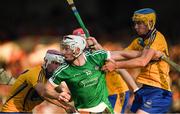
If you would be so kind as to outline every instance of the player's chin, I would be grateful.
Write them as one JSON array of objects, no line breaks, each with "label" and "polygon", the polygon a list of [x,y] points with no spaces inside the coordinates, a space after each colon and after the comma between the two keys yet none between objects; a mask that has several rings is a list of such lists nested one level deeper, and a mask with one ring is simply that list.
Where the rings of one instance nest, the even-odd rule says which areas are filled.
[{"label": "player's chin", "polygon": [[145,35],[141,32],[137,31],[137,34],[141,36],[141,35]]},{"label": "player's chin", "polygon": [[71,58],[65,58],[66,62],[71,63],[75,60]]}]

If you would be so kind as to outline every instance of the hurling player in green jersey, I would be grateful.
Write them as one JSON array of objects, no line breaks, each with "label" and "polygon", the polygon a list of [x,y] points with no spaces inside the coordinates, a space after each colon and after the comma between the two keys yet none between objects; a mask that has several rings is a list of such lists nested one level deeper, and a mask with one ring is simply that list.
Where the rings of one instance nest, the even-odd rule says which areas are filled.
[{"label": "hurling player in green jersey", "polygon": [[[77,110],[77,111],[82,112],[106,112],[113,113],[113,110],[109,101],[108,100],[108,94],[106,86],[105,77],[105,72],[104,72],[100,70],[101,68],[104,64],[107,59],[110,58],[110,54],[107,52],[102,50],[96,51],[92,53],[88,52],[84,52],[84,50],[86,46],[86,41],[83,37],[74,35],[69,35],[64,37],[62,42],[63,48],[63,52],[65,59],[68,63],[63,65],[56,70],[54,74],[49,80],[46,85],[47,92],[47,94],[49,89],[53,89],[59,85],[62,81],[66,82],[71,93],[72,98],[74,101],[75,106]],[[64,96],[59,96],[62,97]]]},{"label": "hurling player in green jersey", "polygon": [[[54,88],[58,87],[61,82],[64,81],[66,82],[69,89],[71,93],[71,96],[74,101],[75,106],[78,112],[92,112],[96,113],[101,112],[107,112],[113,113],[113,110],[109,101],[108,100],[108,95],[105,78],[105,72],[101,71],[101,67],[104,65],[106,60],[112,59],[117,60],[121,60],[125,58],[121,55],[123,55],[124,51],[119,51],[111,52],[103,50],[99,50],[92,52],[85,51],[86,44],[86,40],[83,37],[75,35],[66,35],[68,36],[64,36],[62,43],[63,47],[63,52],[66,62],[66,63],[57,69],[52,77],[47,81],[45,89],[46,93],[46,95],[52,97],[50,98],[56,99],[63,100],[68,102],[70,100],[66,97],[65,92],[61,92],[61,94],[53,94],[55,93],[48,91],[50,90],[54,90]],[[125,53],[127,57],[128,53],[134,53],[133,57],[139,56],[141,52],[135,51],[129,51]]]}]

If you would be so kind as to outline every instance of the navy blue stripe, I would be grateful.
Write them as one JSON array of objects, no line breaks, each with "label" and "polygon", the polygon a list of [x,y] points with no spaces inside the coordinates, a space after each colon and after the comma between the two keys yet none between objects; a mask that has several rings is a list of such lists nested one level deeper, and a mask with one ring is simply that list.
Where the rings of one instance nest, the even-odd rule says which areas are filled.
[{"label": "navy blue stripe", "polygon": [[117,98],[117,94],[112,95],[108,96],[108,98],[110,102],[112,107],[114,108]]}]

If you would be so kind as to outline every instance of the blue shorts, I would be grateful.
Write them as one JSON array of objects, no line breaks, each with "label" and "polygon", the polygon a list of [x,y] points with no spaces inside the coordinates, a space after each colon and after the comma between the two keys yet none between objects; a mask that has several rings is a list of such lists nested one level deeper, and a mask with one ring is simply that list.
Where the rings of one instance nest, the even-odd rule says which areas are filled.
[{"label": "blue shorts", "polygon": [[151,86],[146,85],[142,85],[144,86],[138,90],[135,94],[135,96],[131,109],[131,111],[135,113],[139,109],[140,109],[146,112],[151,113],[164,113],[168,112],[169,109],[172,103],[172,93],[169,91],[159,88]]},{"label": "blue shorts", "polygon": [[108,96],[108,98],[114,110],[115,106],[115,105],[119,105],[115,103],[118,101],[116,100],[120,100],[120,102],[123,103],[119,106],[118,106],[121,110],[122,111],[117,113],[124,113],[127,105],[128,103],[128,102],[130,95],[130,91],[127,91],[121,94],[120,95],[120,99],[118,99],[118,95],[116,94]]}]

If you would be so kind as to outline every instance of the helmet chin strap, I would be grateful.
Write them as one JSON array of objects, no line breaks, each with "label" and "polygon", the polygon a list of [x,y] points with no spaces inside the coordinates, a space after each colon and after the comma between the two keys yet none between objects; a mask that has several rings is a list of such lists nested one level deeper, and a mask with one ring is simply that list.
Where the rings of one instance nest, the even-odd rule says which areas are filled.
[{"label": "helmet chin strap", "polygon": [[152,33],[156,31],[155,27],[154,29],[151,30],[151,28],[147,34],[146,33],[146,38],[149,38],[152,34]]},{"label": "helmet chin strap", "polygon": [[80,53],[76,55],[75,53],[75,49],[74,48],[73,53],[74,59],[71,61],[65,61],[72,64],[83,52],[82,53],[78,52]]},{"label": "helmet chin strap", "polygon": [[155,30],[156,32],[156,29],[154,27],[153,29],[149,29],[149,31],[145,34],[139,36],[142,37],[144,39],[148,39]]},{"label": "helmet chin strap", "polygon": [[73,51],[73,55],[76,59],[77,58],[81,55],[83,51],[81,52],[80,48],[79,51],[79,52],[80,53],[76,54],[76,49],[77,49],[79,48],[74,48]]}]

